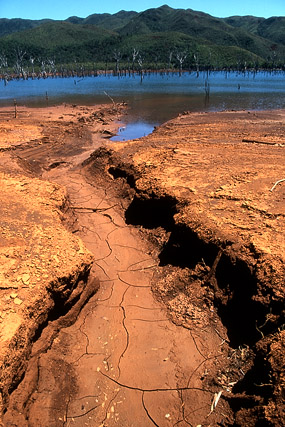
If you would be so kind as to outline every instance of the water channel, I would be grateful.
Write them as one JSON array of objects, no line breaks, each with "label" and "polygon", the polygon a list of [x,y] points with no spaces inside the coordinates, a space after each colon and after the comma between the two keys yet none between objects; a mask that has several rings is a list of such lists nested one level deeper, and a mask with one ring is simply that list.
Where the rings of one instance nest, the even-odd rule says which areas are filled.
[{"label": "water channel", "polygon": [[66,103],[86,105],[92,105],[102,103],[110,103],[112,98],[115,102],[125,102],[129,105],[128,113],[124,118],[125,125],[120,128],[117,136],[113,137],[113,141],[137,138],[150,133],[155,127],[185,111],[257,110],[280,109],[285,107],[285,73],[280,71],[272,73],[258,72],[237,73],[233,72],[213,72],[209,74],[202,72],[200,74],[184,72],[181,77],[176,73],[153,73],[145,74],[142,81],[139,75],[114,76],[109,74],[95,77],[55,78],[20,80],[14,80],[5,85],[3,81],[0,85],[0,106],[12,105],[15,98],[18,104],[33,107]]}]

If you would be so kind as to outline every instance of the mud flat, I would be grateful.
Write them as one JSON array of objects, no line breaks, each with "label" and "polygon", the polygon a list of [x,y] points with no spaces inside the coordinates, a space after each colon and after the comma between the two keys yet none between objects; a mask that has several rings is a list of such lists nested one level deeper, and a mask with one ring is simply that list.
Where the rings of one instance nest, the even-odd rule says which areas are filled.
[{"label": "mud flat", "polygon": [[1,167],[3,186],[2,202],[3,218],[8,218],[1,255],[5,288],[1,287],[2,329],[11,333],[3,346],[1,384],[3,400],[3,422],[5,426],[152,426],[222,425],[235,426],[282,426],[284,418],[284,234],[285,216],[284,148],[284,111],[257,112],[185,113],[155,130],[152,135],[139,140],[115,143],[102,138],[114,133],[122,106],[94,108],[67,106],[37,111],[22,109],[16,119],[11,117],[12,111],[1,112]]}]

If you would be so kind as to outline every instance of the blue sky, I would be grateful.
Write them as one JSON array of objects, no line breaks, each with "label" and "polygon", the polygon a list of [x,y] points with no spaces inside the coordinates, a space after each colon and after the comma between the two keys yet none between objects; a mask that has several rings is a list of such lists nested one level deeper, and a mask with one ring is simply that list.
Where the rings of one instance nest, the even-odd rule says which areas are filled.
[{"label": "blue sky", "polygon": [[174,8],[189,8],[205,12],[217,17],[226,17],[234,15],[251,15],[263,17],[278,16],[285,16],[285,0],[241,0],[237,1],[229,0],[171,0],[167,1],[145,0],[141,2],[130,0],[112,0],[97,2],[93,0],[0,0],[0,18],[13,18],[38,19],[47,18],[63,20],[71,16],[87,17],[89,15],[95,13],[115,13],[122,9],[140,11],[166,4]]}]

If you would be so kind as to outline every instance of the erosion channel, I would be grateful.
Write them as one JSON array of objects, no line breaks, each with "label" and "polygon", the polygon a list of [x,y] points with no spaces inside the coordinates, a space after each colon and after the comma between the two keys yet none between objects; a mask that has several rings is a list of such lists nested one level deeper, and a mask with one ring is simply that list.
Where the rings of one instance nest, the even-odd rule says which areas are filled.
[{"label": "erosion channel", "polygon": [[[112,143],[108,138],[115,131],[125,105],[95,107],[65,106],[35,110],[23,108],[14,118],[9,110],[2,111],[1,126],[6,138],[2,144],[1,172],[15,179],[45,183],[49,182],[53,189],[66,188],[66,192],[60,208],[64,227],[71,237],[59,246],[51,234],[51,249],[57,247],[55,263],[64,265],[70,245],[78,245],[77,256],[88,256],[79,265],[72,296],[65,278],[64,291],[51,292],[53,302],[38,321],[21,356],[24,360],[14,364],[19,373],[6,378],[2,393],[4,426],[125,426],[281,426],[284,419],[284,187],[284,111],[263,112],[186,113],[160,127],[151,135],[140,140]],[[31,287],[28,277],[21,275],[21,283],[28,286],[3,295],[5,300],[16,305],[25,304],[36,289]],[[21,346],[18,339],[16,346],[10,346],[10,358]],[[33,221],[41,221],[34,215]]]}]

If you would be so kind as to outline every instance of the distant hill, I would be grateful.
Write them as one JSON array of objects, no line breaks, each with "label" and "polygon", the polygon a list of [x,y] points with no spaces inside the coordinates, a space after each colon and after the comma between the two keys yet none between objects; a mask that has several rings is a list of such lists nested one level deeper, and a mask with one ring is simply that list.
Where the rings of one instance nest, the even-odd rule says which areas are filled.
[{"label": "distant hill", "polygon": [[22,19],[18,18],[12,19],[0,18],[0,37],[1,37],[14,33],[34,28],[43,24],[47,22],[53,21],[51,20],[34,20]]},{"label": "distant hill", "polygon": [[96,25],[107,30],[112,30],[116,31],[122,28],[130,22],[138,13],[133,11],[127,12],[123,10],[115,14],[93,14],[84,19],[81,23],[82,24],[92,25]]},{"label": "distant hill", "polygon": [[228,24],[234,27],[243,29],[251,33],[267,39],[285,45],[285,17],[272,17],[267,19],[263,18],[259,18],[251,16],[232,16],[234,17],[225,18],[224,21]]},{"label": "distant hill", "polygon": [[166,64],[172,52],[172,64],[177,65],[177,51],[182,52],[185,56],[185,65],[194,66],[198,61],[201,66],[223,67],[230,66],[235,67],[242,63],[253,66],[272,63],[285,66],[285,17],[273,17],[268,19],[251,16],[236,16],[225,18],[217,18],[205,13],[192,10],[174,9],[166,5],[158,8],[149,9],[139,13],[132,11],[121,11],[115,14],[93,14],[85,18],[73,16],[64,21],[44,20],[37,21],[20,19],[0,19],[0,55],[7,57],[10,67],[15,59],[15,51],[20,48],[25,54],[26,61],[29,57],[40,58],[52,58],[57,62],[65,63],[76,62],[114,61],[115,55],[119,60],[131,63],[133,50],[139,51],[141,59],[146,63],[155,63]]},{"label": "distant hill", "polygon": [[[127,36],[139,34],[149,34],[155,32],[166,32],[170,31],[179,32],[197,38],[213,42],[217,45],[234,46],[247,50],[260,56],[269,51],[272,41],[267,38],[261,37],[248,31],[241,27],[237,28],[227,24],[224,20],[216,18],[204,13],[194,11],[190,9],[185,10],[179,9],[175,10],[167,6],[163,6],[156,9],[150,9],[135,16],[126,26],[119,30],[120,34]],[[266,34],[270,34],[269,30]]]},{"label": "distant hill", "polygon": [[106,38],[115,35],[110,31],[104,30],[94,25],[83,25],[81,24],[75,25],[68,22],[60,21],[48,22],[29,30],[18,32],[6,37],[5,40],[17,41],[17,42],[27,46],[36,46],[45,49],[48,47],[52,52],[54,49],[62,46],[77,45],[81,46],[83,41],[87,43],[95,40],[100,41]]},{"label": "distant hill", "polygon": [[258,35],[258,26],[264,21],[266,21],[266,19],[253,16],[230,16],[232,17],[224,18],[223,21],[227,24],[236,28],[241,28],[252,34]]},{"label": "distant hill", "polygon": [[40,61],[49,58],[61,63],[77,61],[94,61],[96,56],[102,51],[102,43],[106,41],[105,45],[107,46],[118,37],[115,33],[101,28],[94,25],[73,24],[65,21],[51,21],[43,24],[32,29],[13,33],[0,39],[0,51],[5,52],[11,65],[15,57],[15,51],[20,47],[22,51],[26,51],[26,57],[39,58]]}]

